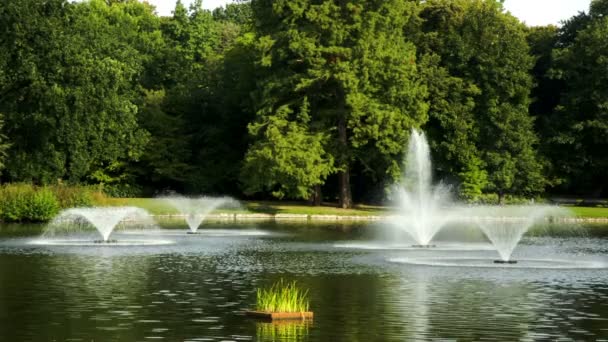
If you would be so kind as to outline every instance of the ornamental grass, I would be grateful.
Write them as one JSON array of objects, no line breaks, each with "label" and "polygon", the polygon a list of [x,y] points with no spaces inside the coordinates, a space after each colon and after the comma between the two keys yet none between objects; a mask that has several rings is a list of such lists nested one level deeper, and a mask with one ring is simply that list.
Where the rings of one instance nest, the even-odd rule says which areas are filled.
[{"label": "ornamental grass", "polygon": [[308,290],[303,290],[298,287],[295,281],[286,283],[282,279],[267,289],[257,289],[257,305],[256,310],[266,312],[305,312],[309,310]]}]

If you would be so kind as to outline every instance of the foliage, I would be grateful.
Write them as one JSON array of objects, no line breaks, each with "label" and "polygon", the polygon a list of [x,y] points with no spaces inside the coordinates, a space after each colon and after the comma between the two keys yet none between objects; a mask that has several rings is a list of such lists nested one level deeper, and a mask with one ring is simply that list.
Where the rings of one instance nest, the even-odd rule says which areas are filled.
[{"label": "foliage", "polygon": [[0,187],[0,219],[5,222],[23,221],[36,222],[43,222],[48,221],[54,217],[61,209],[90,206],[94,205],[97,200],[102,197],[96,189],[88,187],[60,185],[38,187],[30,184],[17,183],[15,184],[5,184]]},{"label": "foliage", "polygon": [[[421,100],[425,93],[417,74],[414,45],[403,36],[403,29],[414,14],[414,3],[401,1],[369,1],[355,4],[336,1],[319,2],[307,0],[279,1],[252,1],[258,39],[257,45],[259,54],[257,61],[262,74],[256,105],[258,122],[267,122],[271,116],[281,116],[287,108],[293,111],[304,99],[308,100],[310,120],[307,124],[309,133],[327,135],[330,139],[323,151],[333,156],[340,178],[340,202],[342,207],[350,207],[352,203],[350,184],[350,170],[355,160],[370,166],[367,170],[390,176],[399,174],[399,159],[410,128],[421,124],[426,118],[426,104]],[[286,175],[290,170],[283,170]]]},{"label": "foliage", "polygon": [[0,217],[4,222],[25,221],[31,221],[36,222],[49,220],[57,214],[59,210],[59,204],[56,198],[50,189],[44,187],[38,188],[25,184],[16,184],[14,185],[5,185],[0,188]]},{"label": "foliage", "polygon": [[[429,136],[437,177],[455,185],[461,198],[473,203],[491,197],[533,197],[544,191],[604,196],[608,192],[606,141],[607,68],[608,0],[592,0],[590,10],[567,19],[561,26],[527,28],[504,10],[501,0],[356,1],[270,0],[238,1],[210,12],[198,0],[187,8],[178,0],[172,17],[158,17],[148,2],[91,0],[24,0],[0,1],[0,182],[29,182],[38,186],[57,184],[98,186],[112,196],[137,196],[165,190],[300,199],[339,201],[340,207],[351,207],[353,200],[383,199],[382,191],[401,174],[400,161],[411,127],[423,128]],[[99,192],[55,190],[59,206],[104,200]]]},{"label": "foliage", "polygon": [[29,221],[40,222],[48,221],[54,217],[59,212],[59,203],[55,195],[49,188],[43,187],[44,188],[37,189],[29,195],[29,199],[25,204],[25,219]]},{"label": "foliage", "polygon": [[48,187],[56,197],[60,208],[89,207],[95,205],[96,198],[100,197],[100,191],[97,189],[92,187],[78,186],[69,186],[62,184],[51,186]]},{"label": "foliage", "polygon": [[542,173],[542,163],[537,154],[536,148],[538,141],[533,128],[533,121],[528,112],[529,98],[532,82],[529,72],[533,61],[529,54],[524,25],[508,14],[503,13],[502,5],[499,1],[460,0],[454,1],[437,0],[426,2],[421,13],[423,35],[418,39],[429,61],[430,75],[431,113],[432,119],[429,124],[433,137],[435,150],[441,155],[443,167],[448,173],[459,177],[462,184],[462,194],[465,199],[478,196],[481,189],[498,193],[501,197],[506,194],[533,195],[543,191],[545,183]]},{"label": "foliage", "polygon": [[2,170],[6,167],[5,162],[8,153],[7,152],[11,145],[8,141],[7,143],[7,137],[3,134],[2,133],[4,125],[4,122],[2,114],[0,112],[0,171]]},{"label": "foliage", "polygon": [[[598,197],[608,189],[608,182],[605,171],[608,166],[608,156],[606,152],[608,147],[608,76],[605,71],[608,67],[608,43],[605,38],[608,34],[608,1],[593,1],[586,26],[577,31],[571,44],[554,50],[554,67],[551,71],[552,76],[561,81],[564,85],[559,104],[551,115],[548,136],[548,153],[554,161],[559,174],[565,176],[567,186],[586,191]],[[569,158],[562,158],[565,154]]]},{"label": "foliage", "polygon": [[307,312],[309,308],[308,290],[304,291],[298,287],[295,281],[287,283],[282,280],[274,284],[269,289],[258,289],[256,299],[256,310],[266,312]]},{"label": "foliage", "polygon": [[286,197],[308,199],[314,186],[323,184],[327,176],[334,171],[333,158],[325,150],[328,138],[326,134],[320,133],[311,133],[307,131],[310,118],[307,99],[305,99],[298,113],[294,113],[288,106],[283,106],[276,111],[275,115],[267,117],[265,122],[260,122],[250,125],[250,133],[255,136],[262,136],[251,147],[245,157],[245,165],[242,172],[242,179],[247,186],[246,192],[254,193],[264,190],[271,190],[273,195],[278,198]]},{"label": "foliage", "polygon": [[[134,103],[133,81],[140,70],[140,60],[132,47],[120,40],[120,32],[133,32],[118,27],[125,25],[135,26],[126,15],[127,11],[119,12],[101,0],[95,0],[71,6],[60,0],[45,1],[27,0],[19,3],[11,2],[2,5],[3,38],[0,49],[8,52],[2,62],[6,83],[0,84],[1,93],[0,110],[5,114],[6,132],[14,145],[9,152],[11,163],[6,165],[8,180],[30,180],[40,183],[52,183],[59,179],[67,179],[71,182],[102,180],[105,175],[116,177],[116,165],[138,158],[148,135],[137,126],[136,115],[137,107]],[[116,6],[138,6],[136,1]]]}]

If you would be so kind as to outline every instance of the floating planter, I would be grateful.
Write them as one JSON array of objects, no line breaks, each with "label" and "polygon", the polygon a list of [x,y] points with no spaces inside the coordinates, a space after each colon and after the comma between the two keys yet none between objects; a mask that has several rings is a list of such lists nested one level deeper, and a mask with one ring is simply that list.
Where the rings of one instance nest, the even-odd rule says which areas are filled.
[{"label": "floating planter", "polygon": [[247,316],[268,320],[304,320],[313,318],[313,312],[309,311],[309,306],[308,291],[304,291],[298,288],[295,281],[286,284],[282,279],[268,289],[258,289],[256,301],[256,310],[246,311]]},{"label": "floating planter", "polygon": [[494,260],[494,263],[497,264],[515,264],[518,262],[515,260]]},{"label": "floating planter", "polygon": [[246,314],[251,317],[263,319],[268,320],[295,320],[300,319],[304,320],[313,318],[313,312],[305,311],[307,312],[275,312],[253,311],[247,311]]}]

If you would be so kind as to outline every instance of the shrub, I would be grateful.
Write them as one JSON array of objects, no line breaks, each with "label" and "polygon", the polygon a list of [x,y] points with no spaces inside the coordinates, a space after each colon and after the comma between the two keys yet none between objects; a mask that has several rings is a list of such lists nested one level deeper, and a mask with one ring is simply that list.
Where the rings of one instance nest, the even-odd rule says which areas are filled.
[{"label": "shrub", "polygon": [[26,203],[27,205],[23,219],[34,222],[41,222],[51,220],[59,211],[59,202],[53,192],[48,188],[40,188],[28,194]]},{"label": "shrub", "polygon": [[21,221],[27,216],[28,206],[28,202],[34,191],[33,186],[26,184],[10,184],[8,185],[4,185],[0,190],[0,217],[3,221],[8,222]]},{"label": "shrub", "polygon": [[87,207],[95,205],[94,197],[94,193],[97,191],[94,188],[81,186],[75,186],[57,185],[52,187],[53,192],[57,198],[60,208]]},{"label": "shrub", "polygon": [[99,191],[92,187],[59,185],[48,187],[37,187],[30,184],[6,184],[0,187],[0,220],[7,222],[30,221],[35,222],[39,222],[51,220],[62,209],[77,207],[93,206],[99,202],[105,201],[105,196]]},{"label": "shrub", "polygon": [[102,188],[103,193],[111,197],[120,198],[127,198],[140,197],[143,193],[143,188],[137,185],[125,184],[104,184]]},{"label": "shrub", "polygon": [[[506,195],[504,199],[504,205],[524,205],[536,203],[541,203],[546,202],[543,198],[529,198],[518,196]],[[498,194],[494,193],[488,193],[477,196],[476,200],[469,200],[465,202],[473,204],[492,205],[499,205],[499,199]]]}]

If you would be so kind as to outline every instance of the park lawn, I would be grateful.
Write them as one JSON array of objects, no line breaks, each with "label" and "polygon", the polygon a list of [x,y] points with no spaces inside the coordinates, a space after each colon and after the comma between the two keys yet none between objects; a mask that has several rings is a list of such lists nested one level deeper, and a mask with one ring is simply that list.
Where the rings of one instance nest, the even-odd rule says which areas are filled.
[{"label": "park lawn", "polygon": [[585,207],[567,206],[566,208],[572,212],[574,216],[582,218],[608,218],[608,207]]},{"label": "park lawn", "polygon": [[[390,214],[390,210],[388,207],[378,206],[356,205],[354,209],[342,209],[335,206],[326,205],[317,207],[307,205],[303,203],[293,202],[257,201],[242,201],[243,209],[220,209],[213,212],[216,213],[254,213],[277,214],[329,215],[348,216],[373,216]],[[166,215],[179,213],[171,205],[159,199],[151,198],[106,198],[101,205],[109,206],[135,206],[140,207],[155,215]],[[566,206],[565,208],[569,209],[575,217],[586,218],[608,218],[608,207],[588,207]]]},{"label": "park lawn", "polygon": [[[322,206],[316,207],[296,202],[247,201],[241,201],[243,209],[218,209],[213,213],[254,213],[277,214],[293,214],[316,215],[364,216],[381,215],[389,213],[386,207],[362,205],[357,205],[352,209],[343,209],[332,206]],[[134,206],[142,208],[154,215],[165,215],[176,214],[179,212],[169,204],[159,199],[151,198],[107,198],[99,205],[106,206]]]}]

